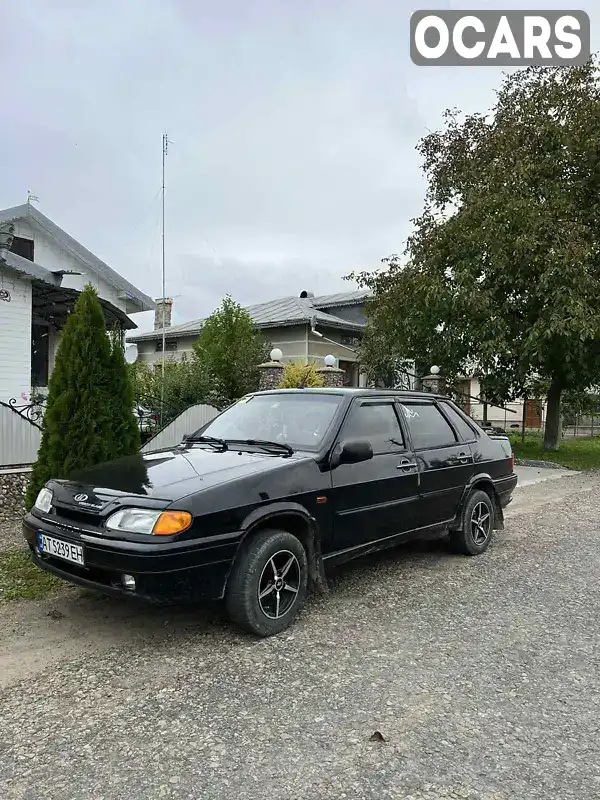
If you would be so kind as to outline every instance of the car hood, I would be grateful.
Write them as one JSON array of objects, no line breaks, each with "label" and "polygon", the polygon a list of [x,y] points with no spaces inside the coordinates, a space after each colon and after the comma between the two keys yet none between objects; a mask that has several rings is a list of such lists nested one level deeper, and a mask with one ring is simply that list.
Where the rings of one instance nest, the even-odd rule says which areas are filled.
[{"label": "car hood", "polygon": [[184,450],[180,449],[148,455],[137,454],[75,472],[65,481],[54,481],[54,485],[66,500],[68,494],[74,499],[76,494],[89,494],[93,497],[74,501],[82,506],[88,499],[94,503],[94,496],[105,501],[108,497],[135,495],[172,502],[193,493],[252,475],[261,475],[290,466],[294,463],[311,459],[311,455],[296,453],[289,457],[256,452],[230,450],[222,452],[206,448],[192,447]]}]

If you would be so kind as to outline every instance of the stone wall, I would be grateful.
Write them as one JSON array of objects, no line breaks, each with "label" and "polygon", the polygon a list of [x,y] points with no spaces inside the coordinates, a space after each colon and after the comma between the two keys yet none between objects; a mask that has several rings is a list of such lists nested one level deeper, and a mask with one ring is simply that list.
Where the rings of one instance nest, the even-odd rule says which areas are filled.
[{"label": "stone wall", "polygon": [[30,470],[6,470],[0,472],[0,530],[4,527],[12,524],[22,516],[25,510],[25,493],[30,475]]}]

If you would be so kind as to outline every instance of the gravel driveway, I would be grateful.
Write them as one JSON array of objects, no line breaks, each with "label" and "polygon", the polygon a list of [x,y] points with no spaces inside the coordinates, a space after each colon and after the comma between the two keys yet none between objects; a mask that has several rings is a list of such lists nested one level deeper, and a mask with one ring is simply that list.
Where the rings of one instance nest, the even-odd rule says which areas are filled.
[{"label": "gravel driveway", "polygon": [[[54,602],[6,605],[1,611],[0,658],[0,796],[5,800],[51,798],[109,800],[172,798],[196,800],[359,798],[469,798],[483,800],[559,800],[600,798],[600,677],[599,663],[600,477],[581,476],[519,490],[507,527],[484,556],[470,559],[450,555],[443,542],[409,545],[337,571],[329,598],[313,601],[289,633],[260,642],[224,626],[215,611],[146,609],[70,591]],[[377,730],[386,741],[370,741]]]}]

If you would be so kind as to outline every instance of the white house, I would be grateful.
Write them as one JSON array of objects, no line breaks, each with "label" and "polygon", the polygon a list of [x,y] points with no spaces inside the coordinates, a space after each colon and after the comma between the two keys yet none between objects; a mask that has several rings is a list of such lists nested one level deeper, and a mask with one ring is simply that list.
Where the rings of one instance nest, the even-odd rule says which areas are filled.
[{"label": "white house", "polygon": [[105,312],[107,325],[119,324],[123,329],[130,330],[137,327],[128,314],[155,309],[153,301],[69,235],[29,203],[0,211],[0,401],[8,403],[12,398],[21,403],[29,397],[32,389],[43,390],[47,385],[61,331],[80,291],[90,282],[96,289]]}]

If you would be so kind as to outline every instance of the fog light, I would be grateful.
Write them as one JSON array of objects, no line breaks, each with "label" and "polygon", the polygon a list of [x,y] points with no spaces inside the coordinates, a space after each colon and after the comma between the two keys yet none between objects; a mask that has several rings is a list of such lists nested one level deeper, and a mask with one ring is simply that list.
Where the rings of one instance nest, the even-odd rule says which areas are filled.
[{"label": "fog light", "polygon": [[121,580],[123,587],[129,591],[135,591],[136,587],[136,582],[134,576],[128,574],[124,574],[121,576]]}]

